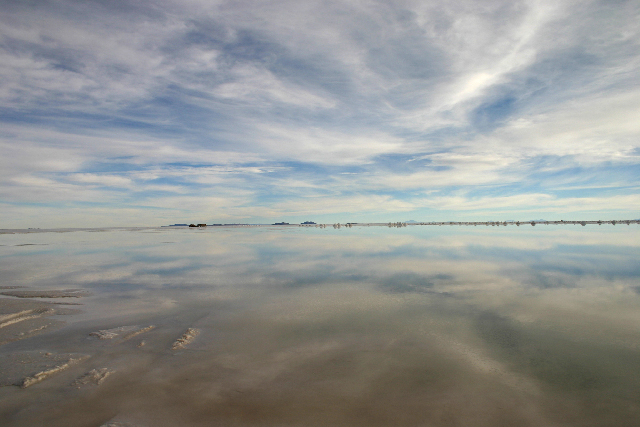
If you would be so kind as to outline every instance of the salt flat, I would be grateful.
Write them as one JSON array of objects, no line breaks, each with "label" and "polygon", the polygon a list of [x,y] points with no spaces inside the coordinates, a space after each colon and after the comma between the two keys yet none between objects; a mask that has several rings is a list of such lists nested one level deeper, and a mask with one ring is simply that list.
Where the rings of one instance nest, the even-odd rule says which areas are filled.
[{"label": "salt flat", "polygon": [[628,227],[485,227],[211,228],[203,230],[157,228],[3,234],[0,239],[0,420],[3,426],[183,426],[448,425],[602,425],[635,426],[640,420],[640,345],[640,228]]}]

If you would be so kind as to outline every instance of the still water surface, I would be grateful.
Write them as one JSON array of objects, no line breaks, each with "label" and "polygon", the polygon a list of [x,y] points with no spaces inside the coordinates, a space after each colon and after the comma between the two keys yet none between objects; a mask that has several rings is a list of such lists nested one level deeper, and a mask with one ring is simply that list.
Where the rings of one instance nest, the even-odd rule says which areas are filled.
[{"label": "still water surface", "polygon": [[[56,304],[50,327],[34,332],[7,329],[0,351],[3,376],[30,375],[18,361],[26,354],[81,355],[77,363],[25,389],[11,384],[0,388],[0,426],[15,426],[479,426],[640,426],[640,226],[608,226],[597,227],[553,226],[526,227],[356,227],[349,229],[282,228],[134,229],[0,234],[0,283],[4,304],[73,303],[82,305]],[[15,286],[24,291],[84,290],[80,298],[19,298],[11,295]],[[154,327],[131,338],[100,339],[90,333],[120,327]],[[92,370],[112,373],[102,381],[85,384],[79,379]],[[193,341],[172,350],[172,345],[189,327],[198,332]],[[4,315],[18,309],[6,305]]]}]

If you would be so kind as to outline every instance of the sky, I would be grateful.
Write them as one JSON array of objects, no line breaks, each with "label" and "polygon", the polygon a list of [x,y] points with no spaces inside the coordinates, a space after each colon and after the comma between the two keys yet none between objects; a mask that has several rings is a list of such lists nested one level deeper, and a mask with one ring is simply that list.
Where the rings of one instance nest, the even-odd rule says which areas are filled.
[{"label": "sky", "polygon": [[491,0],[347,1],[77,0],[0,1],[0,228],[133,226],[190,223],[352,222],[567,219],[640,219],[640,1]]}]

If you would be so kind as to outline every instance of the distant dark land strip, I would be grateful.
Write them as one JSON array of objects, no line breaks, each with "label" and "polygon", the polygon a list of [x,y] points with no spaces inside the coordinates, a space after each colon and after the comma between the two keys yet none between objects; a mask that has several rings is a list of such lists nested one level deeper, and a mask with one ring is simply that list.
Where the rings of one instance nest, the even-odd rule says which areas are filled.
[{"label": "distant dark land strip", "polygon": [[[536,220],[522,221],[435,221],[421,222],[417,221],[403,222],[353,222],[326,224],[324,223],[303,223],[301,224],[284,222],[272,224],[215,224],[209,225],[201,224],[194,228],[219,227],[245,227],[250,226],[267,227],[306,227],[325,228],[328,226],[335,228],[350,228],[354,226],[376,226],[401,227],[421,225],[432,226],[504,226],[511,225],[515,226],[528,225],[579,225],[583,226],[590,225],[623,225],[640,224],[640,219],[632,220],[594,220],[584,221],[580,220],[570,221],[561,220],[557,221]],[[165,227],[176,227],[174,226],[162,226]]]},{"label": "distant dark land strip", "polygon": [[[310,224],[283,223],[275,224],[251,224],[245,223],[200,225],[195,227],[189,227],[185,225],[154,226],[140,227],[134,226],[128,227],[62,228],[42,229],[38,228],[24,229],[0,229],[0,234],[26,234],[44,232],[56,232],[60,233],[86,231],[84,232],[127,230],[131,231],[138,230],[166,228],[191,228],[195,230],[203,230],[208,228],[223,227],[284,227],[347,228],[369,226],[403,227],[412,226],[510,226],[563,225],[623,225],[640,224],[640,218],[631,220],[595,220],[583,221],[579,220],[571,221],[562,220],[558,221],[535,220],[525,221],[439,221],[383,222],[351,222],[330,224],[326,223]],[[37,244],[17,244],[12,246],[34,246]]]},{"label": "distant dark land strip", "polygon": [[[509,225],[514,226],[529,225],[533,226],[538,225],[579,225],[583,226],[590,225],[611,225],[622,224],[627,225],[636,224],[640,224],[640,220],[608,220],[604,221],[600,220],[592,221],[567,221],[563,220],[557,221],[535,220],[527,221],[455,221],[433,222],[401,222],[379,223],[359,223],[331,224],[335,228],[358,226],[376,226],[401,227],[421,225],[442,226],[507,226]],[[318,226],[325,227],[324,223]],[[302,224],[298,226],[310,226]]]},{"label": "distant dark land strip", "polygon": [[[590,225],[599,225],[608,224],[612,225],[621,224],[627,225],[634,224],[640,224],[640,220],[612,220],[604,221],[600,220],[594,221],[565,221],[563,220],[557,221],[533,220],[531,221],[495,221],[473,222],[457,222],[453,221],[443,222],[422,222],[402,223],[400,224],[415,225],[449,225],[486,226],[529,225],[533,226],[538,225],[579,225],[583,226]],[[396,224],[392,223],[385,225],[389,226],[393,226]]]}]

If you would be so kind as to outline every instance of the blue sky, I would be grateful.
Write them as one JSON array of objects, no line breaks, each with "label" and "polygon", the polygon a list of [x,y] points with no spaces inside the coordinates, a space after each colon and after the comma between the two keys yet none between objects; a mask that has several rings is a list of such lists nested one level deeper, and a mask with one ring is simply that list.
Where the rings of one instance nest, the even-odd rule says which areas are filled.
[{"label": "blue sky", "polygon": [[0,1],[0,228],[153,225],[189,222],[319,222],[431,220],[625,219],[640,218],[640,3],[633,1],[230,1],[181,0],[135,1]]}]

